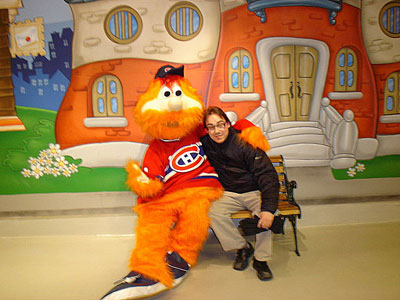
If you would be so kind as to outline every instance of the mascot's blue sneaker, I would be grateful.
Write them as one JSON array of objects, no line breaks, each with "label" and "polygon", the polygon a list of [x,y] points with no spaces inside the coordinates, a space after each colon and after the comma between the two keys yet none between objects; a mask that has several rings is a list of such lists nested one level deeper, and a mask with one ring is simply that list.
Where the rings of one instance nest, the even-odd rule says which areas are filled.
[{"label": "mascot's blue sneaker", "polygon": [[[168,289],[166,286],[159,282],[146,278],[139,273],[132,271],[128,275],[114,283],[116,286],[109,291],[101,300],[125,300],[142,299],[154,296]],[[165,259],[171,272],[174,276],[173,288],[181,283],[190,267],[183,258],[182,258],[175,252],[168,253]]]},{"label": "mascot's blue sneaker", "polygon": [[180,284],[186,276],[185,276],[189,270],[190,266],[179,254],[175,252],[170,252],[172,253],[168,253],[166,257],[166,261],[170,269],[170,270],[174,276],[174,280],[173,285],[174,287]]},{"label": "mascot's blue sneaker", "polygon": [[120,300],[137,299],[141,299],[153,296],[167,289],[167,287],[159,282],[146,278],[140,274],[136,272],[132,271],[128,275],[114,283],[116,286],[109,291],[101,300]]}]

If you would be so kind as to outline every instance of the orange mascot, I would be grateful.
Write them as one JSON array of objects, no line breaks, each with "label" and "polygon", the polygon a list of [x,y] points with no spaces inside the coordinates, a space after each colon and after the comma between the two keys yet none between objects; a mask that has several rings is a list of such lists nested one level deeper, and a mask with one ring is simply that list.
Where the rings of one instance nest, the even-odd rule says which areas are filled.
[{"label": "orange mascot", "polygon": [[126,168],[128,175],[127,185],[138,195],[136,210],[138,217],[138,222],[136,230],[136,245],[131,255],[130,262],[131,272],[125,277],[109,292],[101,299],[135,299],[149,297],[180,283],[190,267],[195,264],[200,250],[208,235],[209,222],[208,213],[210,202],[219,198],[222,194],[223,189],[214,170],[210,165],[204,154],[199,138],[204,132],[202,125],[204,106],[198,93],[183,76],[183,66],[176,68],[168,65],[160,68],[145,93],[139,97],[134,113],[135,120],[144,131],[155,138],[150,144],[145,154],[142,169],[137,162],[129,162]]},{"label": "orange mascot", "polygon": [[[138,222],[136,230],[136,245],[131,255],[130,262],[131,273],[116,282],[116,286],[105,295],[101,300],[141,299],[150,297],[175,286],[181,282],[189,270],[196,262],[198,254],[208,235],[209,222],[208,213],[210,203],[222,195],[223,189],[214,170],[210,165],[204,153],[199,139],[205,132],[202,124],[204,106],[197,92],[183,76],[183,66],[177,68],[167,65],[160,68],[145,93],[140,96],[134,111],[135,120],[143,130],[154,138],[145,154],[142,167],[136,162],[129,162],[126,168],[128,175],[127,185],[138,195],[136,210],[138,217]],[[235,128],[242,130],[242,136],[247,142],[264,149],[270,145],[256,144],[266,140],[260,129],[242,119]]]}]

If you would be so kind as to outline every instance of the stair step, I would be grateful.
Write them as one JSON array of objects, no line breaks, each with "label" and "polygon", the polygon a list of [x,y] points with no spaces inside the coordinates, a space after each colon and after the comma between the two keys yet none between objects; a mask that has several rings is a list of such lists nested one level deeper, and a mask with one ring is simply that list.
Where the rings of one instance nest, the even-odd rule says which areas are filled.
[{"label": "stair step", "polygon": [[329,146],[318,144],[310,144],[301,143],[297,144],[294,144],[271,148],[267,153],[270,156],[278,155],[282,155],[287,160],[329,160],[329,154],[330,150]]},{"label": "stair step", "polygon": [[322,131],[320,128],[314,127],[292,127],[290,128],[286,128],[274,131],[268,132],[267,135],[268,140],[281,137],[283,136],[300,135],[314,134],[317,135],[323,135]]},{"label": "stair step", "polygon": [[298,135],[282,136],[268,140],[271,147],[272,148],[284,146],[292,144],[297,144],[301,143],[308,144],[315,144],[328,146],[329,145],[327,141],[325,136],[320,134],[307,134],[305,135]]},{"label": "stair step", "polygon": [[288,167],[329,167],[330,165],[330,160],[328,159],[319,159],[321,160],[313,159],[286,159],[285,157],[285,166]]},{"label": "stair step", "polygon": [[290,122],[285,122],[271,123],[270,126],[272,131],[274,131],[288,128],[307,127],[313,127],[320,128],[319,122],[317,121],[288,121]]}]

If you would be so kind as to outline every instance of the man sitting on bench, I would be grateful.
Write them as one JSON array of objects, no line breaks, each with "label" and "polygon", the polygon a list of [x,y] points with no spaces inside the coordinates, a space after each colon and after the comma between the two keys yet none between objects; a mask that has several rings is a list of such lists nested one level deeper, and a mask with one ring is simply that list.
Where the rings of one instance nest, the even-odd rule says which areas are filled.
[{"label": "man sitting on bench", "polygon": [[272,237],[271,230],[261,230],[256,236],[255,251],[251,244],[242,236],[232,219],[230,218],[231,214],[244,209],[252,211],[253,216],[259,217],[257,228],[267,229],[272,226],[274,219],[274,214],[277,208],[279,192],[279,180],[275,169],[265,152],[246,143],[238,135],[239,131],[232,127],[229,119],[221,108],[215,107],[209,107],[206,111],[203,122],[208,134],[201,138],[204,151],[218,175],[219,179],[225,190],[223,196],[218,200],[212,203],[209,214],[212,228],[224,251],[236,250],[236,255],[233,265],[234,270],[244,270],[248,265],[250,257],[254,254],[253,266],[260,280],[270,280],[273,276],[267,262],[272,253]]}]

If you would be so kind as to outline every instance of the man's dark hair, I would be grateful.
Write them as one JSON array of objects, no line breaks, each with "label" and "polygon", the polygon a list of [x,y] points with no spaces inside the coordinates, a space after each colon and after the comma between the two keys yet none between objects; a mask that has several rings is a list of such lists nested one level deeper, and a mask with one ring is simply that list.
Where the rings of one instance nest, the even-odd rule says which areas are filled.
[{"label": "man's dark hair", "polygon": [[221,108],[215,106],[211,106],[207,108],[204,115],[203,122],[204,128],[206,128],[206,123],[208,116],[212,115],[213,114],[217,115],[222,118],[226,121],[226,123],[230,125],[231,123],[229,119],[225,113]]}]

